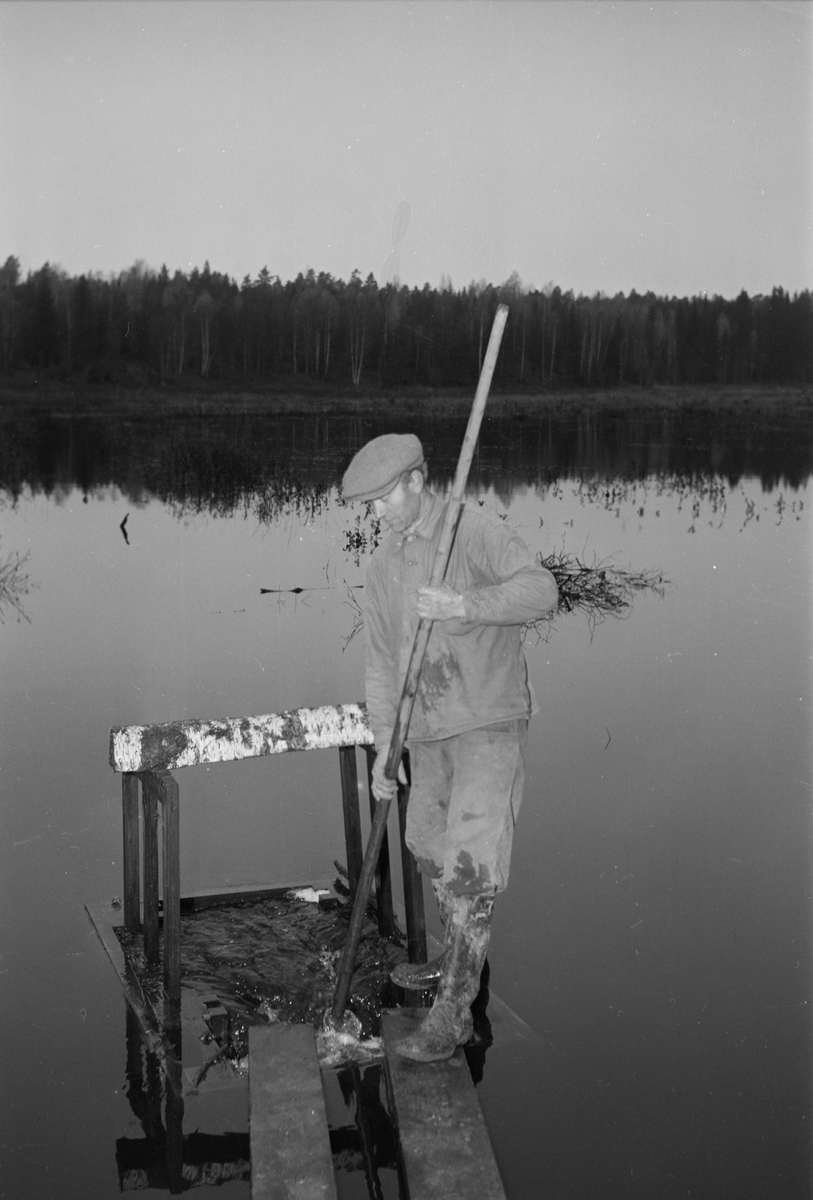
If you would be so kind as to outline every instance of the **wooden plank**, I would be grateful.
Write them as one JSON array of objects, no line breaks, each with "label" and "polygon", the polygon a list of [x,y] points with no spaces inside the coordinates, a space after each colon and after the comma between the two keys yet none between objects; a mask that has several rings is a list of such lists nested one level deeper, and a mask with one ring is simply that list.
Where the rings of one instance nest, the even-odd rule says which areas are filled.
[{"label": "wooden plank", "polygon": [[341,784],[346,850],[346,861],[350,893],[354,898],[363,862],[363,852],[358,785],[358,777],[355,746],[339,747]]},{"label": "wooden plank", "polygon": [[373,739],[365,704],[346,704],[301,709],[275,714],[237,718],[179,721],[158,725],[115,727],[110,730],[109,761],[115,771],[171,770],[192,765],[233,761],[279,753],[372,743]]},{"label": "wooden plank", "polygon": [[163,853],[163,949],[164,985],[170,1002],[179,1001],[181,994],[181,941],[180,918],[180,843],[179,786],[170,773],[163,773],[159,777],[161,790],[164,840]]},{"label": "wooden plank", "polygon": [[140,904],[140,870],[138,777],[133,774],[123,774],[122,780],[123,856],[124,860],[123,873],[123,889],[124,923],[126,928],[133,933],[139,932],[141,927]]},{"label": "wooden plank", "polygon": [[144,814],[144,873],[143,888],[144,902],[143,931],[144,951],[148,963],[152,965],[159,961],[159,873],[157,823],[158,815],[158,784],[155,776],[150,772],[145,772],[142,777],[142,799]]},{"label": "wooden plank", "polygon": [[422,1200],[507,1200],[463,1050],[459,1048],[451,1059],[439,1063],[419,1064],[399,1057],[394,1048],[395,1042],[411,1033],[429,1010],[416,1008],[385,1010],[381,1016],[391,1094],[396,1113],[401,1149],[411,1197]]},{"label": "wooden plank", "polygon": [[335,1200],[337,1194],[327,1124],[327,1118],[313,1028],[305,1025],[281,1026],[276,1027],[254,1026],[249,1029],[249,1092],[252,1200]]}]

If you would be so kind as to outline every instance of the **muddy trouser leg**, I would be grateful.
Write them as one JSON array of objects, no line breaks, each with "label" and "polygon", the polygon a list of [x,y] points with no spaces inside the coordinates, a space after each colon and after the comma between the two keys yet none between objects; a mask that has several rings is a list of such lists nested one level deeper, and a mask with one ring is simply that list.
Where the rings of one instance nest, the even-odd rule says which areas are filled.
[{"label": "muddy trouser leg", "polygon": [[[494,898],[507,884],[514,825],[522,796],[524,743],[528,722],[507,722],[449,740],[446,754],[451,768],[447,782],[444,771],[437,772],[422,794],[418,771],[418,801],[411,828],[408,815],[407,841],[422,867],[430,873],[445,901],[447,912],[444,970],[431,1011],[416,1032],[396,1046],[401,1055],[421,1062],[447,1058],[472,1035],[471,1003],[477,996],[488,946]],[[439,812],[444,816],[443,836],[438,838]],[[432,754],[436,761],[440,752],[435,747]]]}]

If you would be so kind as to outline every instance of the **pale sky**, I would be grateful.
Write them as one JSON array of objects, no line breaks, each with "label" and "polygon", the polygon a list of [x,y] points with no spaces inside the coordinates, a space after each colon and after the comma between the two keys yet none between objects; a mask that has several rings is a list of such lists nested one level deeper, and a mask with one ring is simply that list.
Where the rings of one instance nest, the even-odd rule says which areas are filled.
[{"label": "pale sky", "polygon": [[286,281],[310,267],[347,280],[354,268],[382,279],[393,243],[393,217],[400,202],[400,279],[408,285],[504,281],[515,270],[528,286],[554,285],[586,294],[635,290],[674,295],[813,288],[813,3],[798,0],[599,3],[547,0],[418,0],[155,0],[26,2],[0,2],[0,262],[14,253],[26,274],[48,261],[70,273],[117,273],[141,259],[155,270],[210,266],[239,280],[266,267]]}]

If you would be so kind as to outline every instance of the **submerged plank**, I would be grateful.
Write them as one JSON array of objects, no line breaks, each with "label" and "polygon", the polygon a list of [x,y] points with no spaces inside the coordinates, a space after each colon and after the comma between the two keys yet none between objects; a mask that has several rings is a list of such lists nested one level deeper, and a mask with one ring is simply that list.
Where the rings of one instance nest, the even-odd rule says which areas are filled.
[{"label": "submerged plank", "polygon": [[388,1009],[381,1015],[387,1064],[402,1154],[411,1197],[422,1200],[505,1200],[505,1194],[491,1147],[488,1134],[463,1051],[459,1049],[451,1059],[441,1063],[419,1064],[400,1058],[394,1050],[395,1042],[408,1035],[426,1014],[426,1008]]},{"label": "submerged plank", "polygon": [[251,1028],[249,1032],[249,1087],[252,1200],[336,1200],[336,1190],[324,1099],[313,1028],[303,1025]]},{"label": "submerged plank", "polygon": [[113,928],[121,923],[120,912],[114,912],[104,904],[85,904],[85,910],[120,980],[125,996],[140,1026],[147,1046],[157,1057],[166,1071],[168,1080],[174,1084],[180,1064],[174,1061],[177,1057],[175,1049],[166,1035],[152,1007],[146,998],[136,973],[128,962]]},{"label": "submerged plank", "polygon": [[114,771],[135,772],[150,770],[170,770],[193,765],[233,761],[279,753],[371,743],[373,738],[364,704],[349,704],[298,709],[277,714],[208,720],[187,720],[158,725],[115,727],[110,730],[109,762]]}]

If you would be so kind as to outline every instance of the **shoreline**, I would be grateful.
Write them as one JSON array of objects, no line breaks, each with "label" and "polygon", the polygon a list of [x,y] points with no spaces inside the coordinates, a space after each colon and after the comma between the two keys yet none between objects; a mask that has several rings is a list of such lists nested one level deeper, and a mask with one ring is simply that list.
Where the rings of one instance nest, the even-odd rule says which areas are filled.
[{"label": "shoreline", "polygon": [[[77,385],[52,380],[0,383],[0,416],[7,417],[24,410],[49,411],[54,415],[76,416],[105,415],[198,417],[229,415],[335,415],[392,413],[405,416],[433,411],[452,418],[467,416],[475,392],[464,389],[377,389],[370,387],[332,389],[322,384],[278,385],[261,390],[233,388],[199,380],[161,386]],[[751,406],[756,413],[813,415],[813,386],[750,385],[686,385],[552,391],[492,389],[487,406],[493,415],[525,417],[565,410],[670,410],[743,411]]]}]

